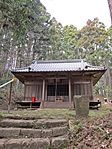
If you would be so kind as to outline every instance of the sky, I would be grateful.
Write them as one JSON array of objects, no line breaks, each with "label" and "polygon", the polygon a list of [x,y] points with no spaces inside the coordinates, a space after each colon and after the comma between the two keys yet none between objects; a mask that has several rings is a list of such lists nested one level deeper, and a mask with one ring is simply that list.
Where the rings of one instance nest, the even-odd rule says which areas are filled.
[{"label": "sky", "polygon": [[52,17],[55,17],[58,22],[62,23],[62,25],[68,25],[72,24],[76,27],[80,29],[81,28],[86,25],[86,23],[88,19],[92,20],[97,17],[100,21],[104,23],[106,27],[109,27],[111,24],[110,15],[107,0],[41,0],[41,1],[46,8],[48,13],[50,13]]}]

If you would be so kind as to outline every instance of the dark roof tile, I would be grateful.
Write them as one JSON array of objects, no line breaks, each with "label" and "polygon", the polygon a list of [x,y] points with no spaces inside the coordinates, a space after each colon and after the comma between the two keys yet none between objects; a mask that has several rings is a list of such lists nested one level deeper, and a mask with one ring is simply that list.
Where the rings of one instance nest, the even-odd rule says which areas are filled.
[{"label": "dark roof tile", "polygon": [[21,68],[17,68],[12,70],[12,72],[30,72],[28,71],[33,72],[54,72],[69,71],[79,71],[86,70],[84,71],[99,70],[105,70],[105,68],[104,67],[94,66],[93,66],[89,64],[85,61],[81,59],[76,59],[74,60],[57,60],[41,61],[33,61],[31,65],[27,67]]}]

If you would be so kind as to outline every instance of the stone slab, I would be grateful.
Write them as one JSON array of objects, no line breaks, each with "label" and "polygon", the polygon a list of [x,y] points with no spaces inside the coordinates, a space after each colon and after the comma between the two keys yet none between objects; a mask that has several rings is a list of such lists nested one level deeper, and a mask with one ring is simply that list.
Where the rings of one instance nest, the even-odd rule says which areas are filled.
[{"label": "stone slab", "polygon": [[67,137],[54,137],[56,138],[52,138],[51,144],[51,148],[54,149],[62,149],[67,148],[68,144],[69,146],[69,141]]},{"label": "stone slab", "polygon": [[28,128],[32,128],[34,124],[33,122],[35,121],[31,120],[22,120],[8,119],[2,119],[4,120],[0,121],[0,126],[3,127],[15,127]]},{"label": "stone slab", "polygon": [[15,127],[26,128],[30,128],[45,129],[55,127],[63,126],[67,126],[68,124],[67,120],[63,119],[62,120],[60,119],[56,120],[58,119],[52,119],[46,120],[44,119],[40,120],[42,119],[38,120],[29,120],[15,119],[2,119],[4,120],[0,121],[0,126],[3,127]]},{"label": "stone slab", "polygon": [[28,129],[22,128],[24,129],[21,129],[20,133],[20,137],[33,138],[41,138],[42,134],[42,130],[40,129]]},{"label": "stone slab", "polygon": [[20,132],[20,128],[0,128],[0,138],[8,138],[12,137],[15,138],[19,136]]},{"label": "stone slab", "polygon": [[4,145],[6,141],[5,139],[0,139],[0,149],[5,149],[5,145]]},{"label": "stone slab", "polygon": [[8,140],[5,144],[5,148],[3,149],[46,149],[50,148],[50,140],[49,139],[35,138],[29,138],[31,139],[27,138],[23,138],[25,139],[12,139]]},{"label": "stone slab", "polygon": [[53,137],[62,136],[66,134],[67,136],[68,127],[66,126],[64,127],[58,127],[52,128],[52,132],[53,134],[52,135]]},{"label": "stone slab", "polygon": [[52,130],[50,129],[43,129],[42,132],[42,138],[51,138],[52,136]]}]

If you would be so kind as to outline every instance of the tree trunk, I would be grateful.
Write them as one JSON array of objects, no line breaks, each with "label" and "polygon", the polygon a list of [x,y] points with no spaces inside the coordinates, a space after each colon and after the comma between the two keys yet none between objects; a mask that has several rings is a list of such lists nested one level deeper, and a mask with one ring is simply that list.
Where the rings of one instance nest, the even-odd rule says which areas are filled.
[{"label": "tree trunk", "polygon": [[111,23],[112,25],[112,0],[108,0],[109,9],[110,11]]}]

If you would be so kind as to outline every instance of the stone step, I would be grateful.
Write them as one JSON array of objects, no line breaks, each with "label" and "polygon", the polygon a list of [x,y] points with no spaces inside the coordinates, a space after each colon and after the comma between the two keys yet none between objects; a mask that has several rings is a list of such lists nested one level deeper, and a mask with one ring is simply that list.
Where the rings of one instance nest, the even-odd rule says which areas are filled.
[{"label": "stone step", "polygon": [[20,139],[0,139],[0,149],[45,149],[50,148],[50,141],[49,139],[35,138],[27,139],[29,138],[25,139],[27,138],[24,138]]},{"label": "stone step", "polygon": [[67,120],[63,119],[57,119],[59,120],[55,119],[50,119],[46,120],[46,119],[33,120],[29,120],[15,119],[4,119],[0,121],[0,127],[9,127],[24,128],[31,128],[40,129],[44,128],[44,129],[56,127],[67,126],[68,124]]},{"label": "stone step", "polygon": [[41,138],[29,138],[31,139],[27,138],[11,139],[0,139],[0,149],[51,149],[49,148],[54,149],[62,149],[68,146],[69,144],[68,138],[64,136],[60,137],[56,137],[51,139],[47,138],[48,139],[44,138],[43,139]]},{"label": "stone step", "polygon": [[68,131],[68,127],[66,126],[62,127],[56,127],[48,129],[37,129],[21,128],[15,128],[11,127],[13,128],[9,127],[11,128],[3,127],[5,128],[0,128],[0,138],[23,138],[21,137],[26,138],[47,138],[56,137],[60,136],[67,135]]}]

